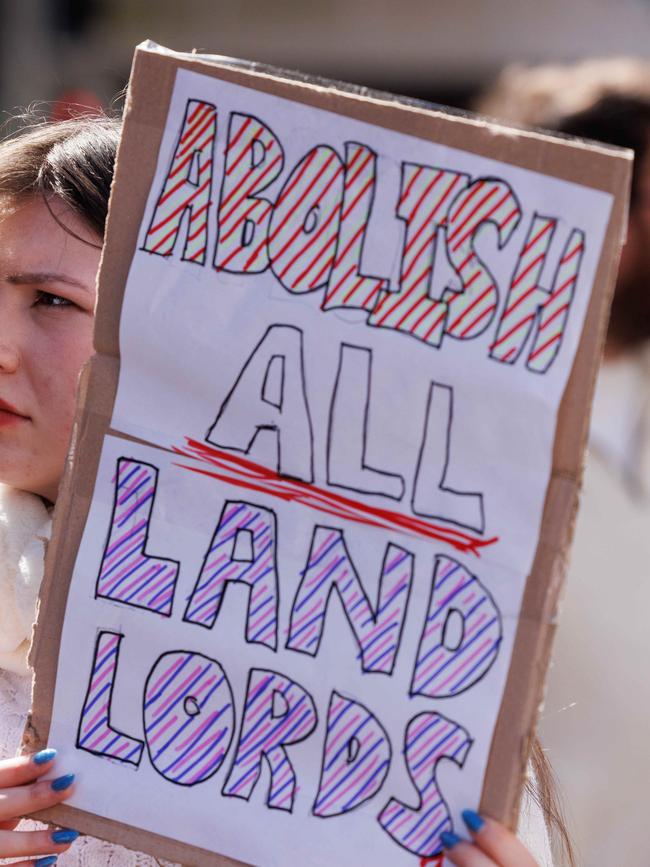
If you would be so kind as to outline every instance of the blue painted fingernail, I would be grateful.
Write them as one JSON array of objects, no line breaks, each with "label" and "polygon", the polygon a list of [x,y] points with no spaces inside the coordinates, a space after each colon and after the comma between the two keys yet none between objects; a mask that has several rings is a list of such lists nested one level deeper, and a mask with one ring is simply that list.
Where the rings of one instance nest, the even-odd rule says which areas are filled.
[{"label": "blue painted fingernail", "polygon": [[49,867],[57,863],[57,856],[48,856],[46,857],[40,858],[34,861],[35,867]]},{"label": "blue painted fingernail", "polygon": [[70,786],[73,782],[75,778],[75,774],[68,774],[55,779],[51,782],[51,788],[55,791],[60,791],[64,790]]},{"label": "blue painted fingernail", "polygon": [[38,765],[41,765],[51,761],[56,757],[57,753],[57,749],[43,749],[32,756],[32,761]]},{"label": "blue painted fingernail", "polygon": [[446,849],[450,849],[457,845],[458,843],[462,842],[461,838],[453,832],[443,832],[440,837],[442,844]]},{"label": "blue painted fingernail", "polygon": [[462,816],[465,823],[469,830],[475,833],[479,832],[485,825],[485,820],[474,810],[467,809],[462,812]]},{"label": "blue painted fingernail", "polygon": [[51,837],[54,843],[73,843],[78,837],[80,832],[70,829],[61,829],[52,833]]}]

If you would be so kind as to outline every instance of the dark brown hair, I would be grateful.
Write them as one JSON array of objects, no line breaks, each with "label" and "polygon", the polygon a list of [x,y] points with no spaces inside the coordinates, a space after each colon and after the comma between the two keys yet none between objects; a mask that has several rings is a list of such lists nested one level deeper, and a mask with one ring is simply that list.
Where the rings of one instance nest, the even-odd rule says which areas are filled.
[{"label": "dark brown hair", "polygon": [[631,149],[634,153],[630,206],[630,230],[634,225],[642,233],[643,247],[633,246],[636,251],[633,266],[620,270],[612,303],[607,339],[609,347],[623,352],[645,345],[650,339],[650,300],[648,296],[648,283],[650,279],[650,259],[645,248],[647,244],[647,223],[643,216],[647,205],[647,193],[642,188],[642,177],[647,173],[650,156],[650,99],[619,94],[606,96],[584,111],[565,118],[557,127],[562,132]]},{"label": "dark brown hair", "polygon": [[28,114],[28,123],[16,134],[0,142],[0,195],[17,201],[35,196],[42,197],[48,207],[53,197],[61,200],[80,216],[99,237],[103,238],[120,129],[120,120],[104,116],[84,116],[56,122],[38,121]]},{"label": "dark brown hair", "polygon": [[558,854],[563,860],[559,863],[572,867],[576,865],[575,855],[570,836],[568,832],[554,772],[538,737],[535,733],[531,743],[530,764],[535,778],[527,781],[526,786],[527,794],[541,809],[554,849],[558,850]]},{"label": "dark brown hair", "polygon": [[635,157],[633,167],[630,204],[633,209],[639,200],[640,177],[643,161],[650,148],[650,100],[639,97],[616,94],[603,97],[587,109],[573,115],[567,116],[556,126],[559,132],[634,150]]}]

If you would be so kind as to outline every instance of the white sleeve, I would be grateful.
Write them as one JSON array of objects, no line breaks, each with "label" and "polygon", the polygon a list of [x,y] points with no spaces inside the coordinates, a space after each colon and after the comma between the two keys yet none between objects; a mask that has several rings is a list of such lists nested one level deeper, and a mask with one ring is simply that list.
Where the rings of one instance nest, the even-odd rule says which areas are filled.
[{"label": "white sleeve", "polygon": [[26,660],[36,609],[38,594],[43,575],[45,550],[51,531],[51,518],[40,497],[0,484],[0,668],[24,674],[28,672]]}]

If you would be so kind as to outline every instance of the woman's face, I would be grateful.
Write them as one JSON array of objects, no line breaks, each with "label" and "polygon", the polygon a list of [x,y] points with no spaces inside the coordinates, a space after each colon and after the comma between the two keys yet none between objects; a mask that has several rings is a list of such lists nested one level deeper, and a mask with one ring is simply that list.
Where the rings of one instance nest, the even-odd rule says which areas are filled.
[{"label": "woman's face", "polygon": [[0,200],[0,482],[55,500],[67,453],[74,415],[76,388],[79,371],[92,352],[92,329],[101,238],[61,200],[50,199],[51,208],[61,222],[77,235],[90,243],[85,243],[67,232],[57,223],[42,200],[34,198],[18,203]]}]

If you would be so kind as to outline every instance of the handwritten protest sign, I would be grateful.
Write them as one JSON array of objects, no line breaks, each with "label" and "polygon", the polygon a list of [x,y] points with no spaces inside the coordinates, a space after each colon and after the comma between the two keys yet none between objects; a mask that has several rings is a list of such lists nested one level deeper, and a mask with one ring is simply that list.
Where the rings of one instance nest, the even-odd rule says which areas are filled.
[{"label": "handwritten protest sign", "polygon": [[55,743],[81,782],[70,804],[47,814],[91,832],[188,863],[351,865],[404,865],[441,854],[440,834],[458,826],[460,810],[471,805],[512,823],[540,693],[555,603],[576,500],[581,452],[607,297],[622,232],[629,159],[616,151],[500,128],[390,100],[160,51],[150,46],[136,52],[101,274],[95,357],[83,385],[73,465],[60,503],[34,658],[37,670],[33,737]]}]

